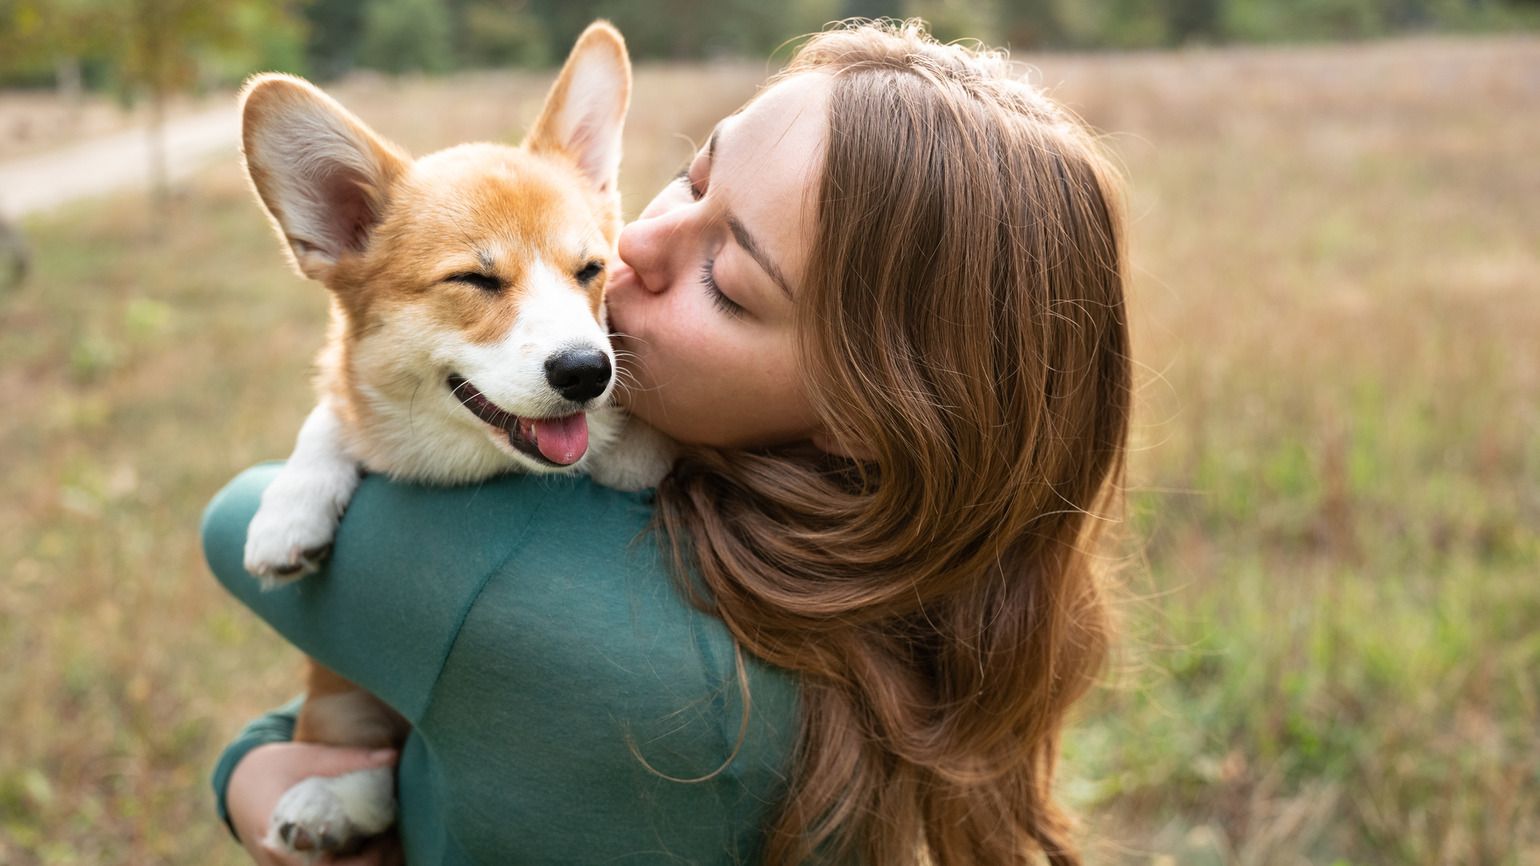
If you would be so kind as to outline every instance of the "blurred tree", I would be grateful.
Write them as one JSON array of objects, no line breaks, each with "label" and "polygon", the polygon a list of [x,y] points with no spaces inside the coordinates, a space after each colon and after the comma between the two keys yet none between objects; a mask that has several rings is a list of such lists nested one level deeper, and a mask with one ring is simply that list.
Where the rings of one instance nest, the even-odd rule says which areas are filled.
[{"label": "blurred tree", "polygon": [[722,0],[720,8],[735,26],[725,27],[707,19],[709,44],[704,53],[717,56],[764,57],[776,48],[779,43],[798,34],[794,3],[775,4],[765,3],[760,0]]},{"label": "blurred tree", "polygon": [[1059,47],[1065,44],[1066,35],[1056,0],[1002,0],[999,13],[999,37],[1006,46],[1015,49],[1034,49]]},{"label": "blurred tree", "polygon": [[825,23],[843,15],[844,0],[792,0],[772,5],[758,0],[661,0],[643,4],[630,0],[529,0],[528,9],[543,25],[551,58],[564,56],[577,34],[594,18],[608,18],[622,31],[634,58],[696,59],[723,56],[764,57],[787,41],[822,28]]},{"label": "blurred tree", "polygon": [[889,0],[842,0],[839,14],[841,18],[857,17],[872,19],[877,19],[887,17],[904,17],[905,13],[902,3]]},{"label": "blurred tree", "polygon": [[1167,25],[1167,8],[1171,0],[1159,0],[1153,3],[1146,0],[1084,0],[1080,2],[1060,7],[1066,43],[1079,47],[1131,48],[1166,44],[1169,40]]},{"label": "blurred tree", "polygon": [[42,82],[51,80],[72,109],[78,109],[83,85],[82,64],[87,57],[100,53],[113,35],[113,28],[107,25],[110,0],[0,0],[0,80]]},{"label": "blurred tree", "polygon": [[1289,39],[1359,38],[1381,30],[1385,0],[1288,0],[1284,3],[1273,0],[1229,0],[1226,11],[1226,25],[1229,32],[1243,40],[1254,41]]},{"label": "blurred tree", "polygon": [[[1222,23],[1223,0],[1164,0],[1166,11],[1167,34],[1170,41],[1179,45],[1198,40],[1217,41],[1223,36]],[[1418,2],[1418,0],[1407,0],[1407,2]]]},{"label": "blurred tree", "polygon": [[480,67],[509,66],[539,67],[552,63],[549,41],[544,24],[534,12],[528,0],[461,0],[456,18],[459,23],[455,40],[458,49],[456,53],[462,64]]},{"label": "blurred tree", "polygon": [[285,4],[243,2],[230,4],[226,9],[235,35],[231,39],[200,53],[200,76],[204,82],[225,83],[239,82],[256,71],[282,71],[304,75],[311,75],[306,48],[308,43],[309,24],[293,2]]},{"label": "blurred tree", "polygon": [[1418,28],[1426,26],[1432,22],[1432,11],[1428,0],[1387,0],[1387,17],[1390,24],[1398,28]]},{"label": "blurred tree", "polygon": [[822,30],[830,23],[845,18],[843,10],[844,0],[789,0],[781,5],[781,18],[766,25],[765,31],[758,44],[749,50],[748,55],[756,59],[767,57],[773,50],[783,57],[804,37]]},{"label": "blurred tree", "polygon": [[21,232],[0,215],[0,290],[8,290],[23,284],[29,271],[30,255],[29,247]]},{"label": "blurred tree", "polygon": [[165,105],[174,92],[191,88],[199,80],[201,60],[209,53],[239,49],[252,33],[291,19],[292,4],[281,0],[227,0],[219,4],[195,0],[122,0],[103,7],[105,22],[119,35],[107,46],[124,85],[130,92],[145,96],[150,112],[151,187],[155,200],[162,205],[169,196],[169,177],[165,149]]},{"label": "blurred tree", "polygon": [[[530,10],[542,24],[553,58],[565,57],[567,48],[587,24],[596,18],[607,17],[600,12],[601,3],[596,0],[530,0]],[[625,26],[617,22],[625,36],[634,56],[651,53],[640,50],[638,35],[633,33]]]},{"label": "blurred tree", "polygon": [[306,66],[309,73],[319,79],[326,80],[339,76],[353,68],[357,61],[366,5],[362,0],[309,0],[302,10],[308,26],[308,35],[305,48]]},{"label": "blurred tree", "polygon": [[365,10],[358,59],[359,65],[393,73],[413,71],[434,72],[447,71],[454,66],[451,42],[452,24],[448,8],[442,0],[374,0]]},{"label": "blurred tree", "polygon": [[910,0],[905,5],[905,17],[919,17],[929,23],[932,34],[942,41],[951,41],[961,39],[977,39],[989,44],[997,43],[998,4],[992,0]]},{"label": "blurred tree", "polygon": [[[722,30],[715,26],[721,18],[731,19],[731,15],[716,16],[704,14],[697,0],[655,0],[648,4],[629,3],[621,1],[589,4],[595,16],[609,18],[626,36],[628,45],[635,44],[639,56],[660,56],[675,59],[696,59],[714,54],[726,53],[713,36],[721,37]],[[560,53],[565,54],[570,38],[561,41]],[[576,22],[578,31],[588,23],[586,19]]]}]

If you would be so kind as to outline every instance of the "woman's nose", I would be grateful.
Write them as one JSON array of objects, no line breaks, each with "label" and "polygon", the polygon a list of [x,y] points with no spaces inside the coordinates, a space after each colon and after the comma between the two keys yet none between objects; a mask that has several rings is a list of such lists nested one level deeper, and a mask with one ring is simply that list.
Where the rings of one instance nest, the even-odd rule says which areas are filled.
[{"label": "woman's nose", "polygon": [[668,226],[671,221],[668,213],[652,217],[639,219],[625,226],[621,231],[618,243],[618,252],[622,261],[632,269],[641,285],[651,292],[662,292],[670,284],[669,240],[678,241],[679,225]]}]

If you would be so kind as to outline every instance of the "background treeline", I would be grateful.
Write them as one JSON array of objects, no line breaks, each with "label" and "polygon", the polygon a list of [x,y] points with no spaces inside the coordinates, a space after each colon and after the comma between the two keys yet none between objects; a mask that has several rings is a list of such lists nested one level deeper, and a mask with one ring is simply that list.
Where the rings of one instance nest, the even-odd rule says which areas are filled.
[{"label": "background treeline", "polygon": [[548,65],[562,57],[579,29],[597,16],[611,19],[624,31],[636,58],[692,60],[728,56],[762,58],[829,21],[849,16],[925,17],[941,38],[973,37],[1018,49],[1128,49],[1204,43],[1343,39],[1430,30],[1487,31],[1540,28],[1540,0],[781,0],[231,0],[0,0],[0,85],[104,89],[127,94],[230,83],[257,69],[285,69],[325,80],[356,69],[437,73],[472,68]]}]

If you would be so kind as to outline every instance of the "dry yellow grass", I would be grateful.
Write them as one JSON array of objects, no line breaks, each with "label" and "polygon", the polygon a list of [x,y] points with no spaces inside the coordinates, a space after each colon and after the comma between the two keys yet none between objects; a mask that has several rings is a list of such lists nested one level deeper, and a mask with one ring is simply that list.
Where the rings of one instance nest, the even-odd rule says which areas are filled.
[{"label": "dry yellow grass", "polygon": [[1183,863],[1532,863],[1540,856],[1540,642],[1540,435],[1540,179],[1532,155],[1540,123],[1540,41],[1413,41],[1373,45],[1094,58],[1045,63],[1044,78],[1103,130],[1127,167],[1132,191],[1136,355],[1146,370],[1132,471],[1134,528],[1145,558],[1132,568],[1133,673],[1092,703],[1067,759],[1079,800],[1097,808],[1106,860],[1141,863],[1164,851]]},{"label": "dry yellow grass", "polygon": [[[1033,58],[1056,94],[1105,131],[1131,179],[1136,347],[1143,372],[1132,511],[1144,558],[1132,571],[1130,674],[1093,702],[1068,748],[1066,794],[1089,810],[1096,860],[1147,863],[1164,853],[1183,863],[1527,863],[1540,856],[1539,659],[1540,568],[1540,177],[1532,157],[1540,129],[1540,41],[1508,39],[1120,56]],[[323,293],[288,273],[231,155],[156,219],[134,198],[76,207],[30,224],[38,270],[24,290],[0,298],[0,563],[0,708],[0,864],[242,863],[213,817],[205,779],[214,754],[240,723],[293,691],[295,657],[206,578],[195,535],[201,505],[238,468],[285,452],[308,406],[307,369],[323,330]],[[510,137],[531,119],[547,76],[479,75],[444,81],[350,81],[337,93],[381,131],[419,152],[465,139]],[[639,76],[622,183],[633,214],[717,119],[751,93],[763,66],[644,68]]]}]

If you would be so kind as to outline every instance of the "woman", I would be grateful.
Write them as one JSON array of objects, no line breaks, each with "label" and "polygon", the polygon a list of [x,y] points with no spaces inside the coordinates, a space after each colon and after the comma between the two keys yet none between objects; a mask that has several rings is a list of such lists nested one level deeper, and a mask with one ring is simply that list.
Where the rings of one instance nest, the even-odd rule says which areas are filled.
[{"label": "woman", "polygon": [[[401,709],[415,725],[400,762],[401,833],[409,862],[858,862],[870,864],[1080,862],[1050,786],[1064,715],[1100,670],[1108,639],[1107,612],[1090,555],[1118,493],[1131,397],[1119,183],[1087,132],[1061,109],[1012,76],[1001,57],[934,43],[916,27],[855,24],[817,35],[747,107],[723,121],[691,164],[623,233],[607,297],[632,380],[624,398],[633,413],[691,447],[652,495],[618,494],[580,480],[505,479],[475,490],[419,490],[366,480],[343,523],[330,572],[286,592],[259,596],[239,569],[241,534],[270,471],[243,475],[211,506],[205,540],[215,573],[292,641]],[[282,711],[258,722],[227,751],[215,780],[238,835],[253,849],[277,794],[301,776],[392,760],[282,741]]]}]

